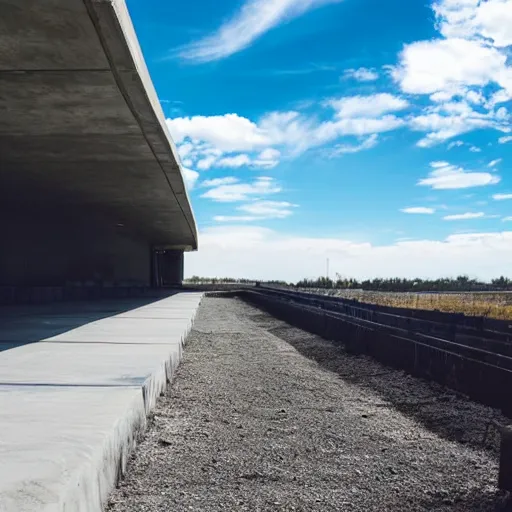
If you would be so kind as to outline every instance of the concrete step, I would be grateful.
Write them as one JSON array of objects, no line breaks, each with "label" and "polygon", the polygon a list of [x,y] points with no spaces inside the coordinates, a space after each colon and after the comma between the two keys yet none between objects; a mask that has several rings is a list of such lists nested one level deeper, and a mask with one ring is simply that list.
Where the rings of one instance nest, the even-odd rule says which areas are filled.
[{"label": "concrete step", "polygon": [[135,445],[138,433],[145,428],[147,414],[171,379],[182,356],[183,343],[191,327],[202,297],[202,293],[179,293],[170,297],[130,309],[129,302],[101,301],[90,307],[78,302],[70,311],[69,305],[56,305],[50,309],[11,308],[9,317],[0,316],[0,343],[11,349],[0,352],[0,511],[5,512],[76,512],[100,512],[107,497],[125,468],[130,452]]}]

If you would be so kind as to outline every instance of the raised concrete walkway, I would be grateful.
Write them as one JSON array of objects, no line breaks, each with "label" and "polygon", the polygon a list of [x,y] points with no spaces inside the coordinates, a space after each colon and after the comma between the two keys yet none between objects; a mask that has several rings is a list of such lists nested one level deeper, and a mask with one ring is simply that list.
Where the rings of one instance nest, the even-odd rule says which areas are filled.
[{"label": "raised concrete walkway", "polygon": [[33,307],[3,308],[0,312],[0,366],[0,512],[99,512],[125,466],[129,453],[136,441],[137,433],[145,426],[147,414],[172,377],[182,355],[183,342],[190,329],[202,297],[202,293],[179,293],[161,300],[152,301],[105,301]]}]

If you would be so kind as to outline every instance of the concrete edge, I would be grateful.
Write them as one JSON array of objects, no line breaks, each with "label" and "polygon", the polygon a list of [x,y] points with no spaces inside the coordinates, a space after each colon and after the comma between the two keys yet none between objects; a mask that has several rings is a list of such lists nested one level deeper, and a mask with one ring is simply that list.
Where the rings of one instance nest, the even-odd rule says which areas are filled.
[{"label": "concrete edge", "polygon": [[59,511],[96,512],[103,512],[111,493],[126,472],[129,460],[147,426],[147,417],[156,404],[157,400],[169,387],[175,379],[177,369],[183,358],[184,346],[193,326],[197,313],[205,294],[201,294],[198,304],[187,327],[181,337],[178,353],[169,351],[168,358],[161,363],[140,387],[140,391],[126,410],[125,415],[117,420],[106,436],[103,445],[94,458],[81,469],[75,480],[75,485],[70,485],[66,494],[62,499]]},{"label": "concrete edge", "polygon": [[[190,229],[194,244],[190,246],[175,247],[186,251],[198,249],[198,241],[197,224],[184,178],[182,166],[177,149],[167,127],[164,114],[142,53],[125,0],[83,0],[89,12],[94,14],[92,19],[116,81],[162,170]],[[137,71],[137,77],[140,83],[139,91],[144,99],[145,115],[138,115],[132,104],[128,90],[133,87],[133,80],[128,84],[120,71],[128,69]],[[171,157],[171,173],[178,181],[180,190],[175,190],[167,175],[166,169],[170,165],[158,154],[162,154],[156,146],[158,142],[162,143]],[[118,35],[117,48],[105,35],[109,26],[114,27]],[[130,60],[126,67],[118,65],[126,60]],[[155,142],[151,139],[156,136],[160,140]],[[147,122],[148,118],[152,118],[152,122]],[[121,52],[126,55],[116,55]]]}]

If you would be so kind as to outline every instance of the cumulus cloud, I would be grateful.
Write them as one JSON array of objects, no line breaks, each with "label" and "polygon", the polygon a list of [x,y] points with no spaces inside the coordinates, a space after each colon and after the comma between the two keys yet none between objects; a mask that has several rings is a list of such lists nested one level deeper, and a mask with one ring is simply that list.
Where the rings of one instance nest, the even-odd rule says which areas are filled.
[{"label": "cumulus cloud", "polygon": [[185,60],[198,63],[219,60],[234,54],[246,48],[265,33],[273,28],[286,21],[299,16],[310,10],[330,3],[334,3],[341,0],[247,0],[236,14],[221,26],[216,32],[177,50],[178,56]]},{"label": "cumulus cloud", "polygon": [[188,168],[184,167],[182,170],[183,175],[185,182],[186,185],[189,190],[193,189],[199,177],[199,173],[198,172]]},{"label": "cumulus cloud", "polygon": [[432,208],[426,207],[409,207],[401,210],[401,212],[409,214],[434,214],[436,210]]},{"label": "cumulus cloud", "polygon": [[369,82],[378,80],[380,74],[375,70],[362,67],[357,69],[349,69],[345,70],[344,75],[345,78],[352,78],[358,81],[363,82]]},{"label": "cumulus cloud", "polygon": [[255,196],[260,196],[280,193],[281,187],[276,184],[274,179],[267,177],[260,177],[251,182],[243,183],[238,182],[229,184],[222,184],[211,188],[200,197],[210,199],[219,202],[236,202],[248,200]]},{"label": "cumulus cloud", "polygon": [[485,279],[489,279],[508,272],[512,258],[512,231],[452,235],[443,240],[429,240],[403,241],[386,245],[374,245],[368,242],[355,242],[349,239],[339,238],[296,236],[257,226],[232,226],[228,225],[205,229],[200,232],[201,252],[187,253],[185,269],[188,276],[197,275],[242,277],[256,279],[282,279],[295,282],[305,277],[317,277],[325,274],[325,262],[328,257],[332,271],[359,278],[380,277],[411,277],[437,278],[441,275],[452,276],[466,274]]},{"label": "cumulus cloud", "polygon": [[500,144],[504,144],[512,141],[512,136],[504,136],[499,138],[498,141]]},{"label": "cumulus cloud", "polygon": [[486,215],[482,212],[473,213],[471,212],[466,212],[468,213],[458,214],[448,215],[444,217],[443,218],[443,219],[448,221],[461,220],[467,220],[481,218],[485,216]]},{"label": "cumulus cloud", "polygon": [[475,130],[489,128],[510,132],[510,115],[507,109],[499,105],[512,99],[512,68],[508,62],[508,47],[512,42],[510,23],[512,16],[512,1],[506,0],[435,0],[433,6],[440,37],[424,41],[418,41],[405,45],[399,56],[398,64],[391,68],[391,74],[403,93],[418,95],[428,95],[434,105],[429,106],[418,116],[411,120],[412,130],[431,130],[424,138],[419,141],[418,146],[429,147],[453,137]]},{"label": "cumulus cloud", "polygon": [[257,124],[237,114],[224,114],[226,115],[180,117],[167,120],[167,124],[175,142],[180,145],[187,137],[191,140],[186,144],[187,152],[195,146],[191,141],[203,141],[208,143],[214,148],[222,152],[246,151],[261,147],[268,146],[271,141],[268,134],[263,131]]},{"label": "cumulus cloud", "polygon": [[430,94],[447,91],[454,92],[465,86],[483,86],[492,81],[501,82],[507,59],[505,55],[498,50],[476,41],[455,38],[424,41],[419,41],[406,46],[401,53],[398,66],[393,70],[392,75],[404,92],[412,94]]},{"label": "cumulus cloud", "polygon": [[270,112],[255,121],[235,114],[183,117],[167,120],[168,127],[179,148],[180,154],[193,162],[196,168],[203,170],[218,166],[236,167],[241,165],[266,168],[276,167],[284,151],[289,156],[295,156],[311,148],[323,146],[345,137],[355,137],[374,136],[366,144],[374,143],[376,134],[392,131],[405,126],[407,121],[389,113],[407,108],[408,104],[406,100],[387,94],[329,99],[324,105],[330,109],[331,117],[323,120],[294,111]]},{"label": "cumulus cloud", "polygon": [[495,47],[504,47],[512,45],[512,35],[510,29],[512,25],[512,11],[510,0],[440,0],[434,3],[433,8],[438,18],[438,26],[441,33],[448,38],[459,37],[470,39],[490,40]]},{"label": "cumulus cloud", "polygon": [[427,178],[420,179],[417,185],[424,186],[428,186],[434,189],[460,189],[491,185],[495,184],[500,181],[500,177],[487,172],[475,172],[467,171],[460,167],[455,166],[443,161],[430,163],[432,169]]}]

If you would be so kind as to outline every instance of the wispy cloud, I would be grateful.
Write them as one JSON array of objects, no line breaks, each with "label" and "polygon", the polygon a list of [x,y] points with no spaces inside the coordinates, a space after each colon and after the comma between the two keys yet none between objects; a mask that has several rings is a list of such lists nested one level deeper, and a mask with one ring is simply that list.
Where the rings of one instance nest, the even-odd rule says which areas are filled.
[{"label": "wispy cloud", "polygon": [[409,214],[434,214],[436,210],[434,208],[426,207],[408,207],[410,208],[405,208],[401,210],[401,212]]},{"label": "wispy cloud", "polygon": [[363,82],[367,82],[376,81],[379,77],[379,73],[375,70],[362,67],[357,69],[349,69],[345,70],[344,75],[345,78],[352,78],[358,81]]},{"label": "wispy cloud", "polygon": [[257,201],[255,202],[246,204],[236,208],[239,210],[261,218],[285,218],[293,214],[292,209],[298,205],[283,201]]},{"label": "wispy cloud", "polygon": [[207,188],[212,187],[217,187],[225,185],[230,185],[238,182],[239,180],[235,177],[224,177],[222,178],[218,178],[207,180],[202,181],[201,185],[199,186]]},{"label": "wispy cloud", "polygon": [[444,220],[450,221],[459,220],[468,220],[473,219],[482,218],[486,215],[482,212],[478,212],[476,213],[466,212],[468,213],[449,215],[444,217]]},{"label": "wispy cloud", "polygon": [[210,199],[217,202],[232,202],[245,201],[255,197],[266,195],[279,193],[281,189],[271,177],[260,177],[249,183],[237,183],[224,184],[211,188],[200,197]]},{"label": "wispy cloud", "polygon": [[216,32],[178,50],[178,56],[191,62],[201,63],[219,60],[234,54],[246,48],[268,31],[286,21],[299,16],[308,11],[330,3],[335,3],[342,0],[247,0],[238,12],[228,21],[222,25]]},{"label": "wispy cloud", "polygon": [[350,154],[355,153],[373,148],[378,144],[378,134],[373,134],[364,140],[360,144],[354,145],[350,145],[342,144],[336,145],[330,153],[331,156],[337,156],[343,154]]},{"label": "wispy cloud", "polygon": [[500,201],[503,200],[512,200],[512,194],[496,194],[492,196],[494,200]]},{"label": "wispy cloud", "polygon": [[487,172],[471,172],[464,169],[443,161],[430,163],[432,169],[427,178],[420,179],[417,185],[424,186],[429,186],[434,189],[461,189],[482,186],[492,185],[500,182],[500,177]]},{"label": "wispy cloud", "polygon": [[498,159],[492,160],[487,166],[491,168],[494,167],[503,161],[502,160],[501,158]]}]

